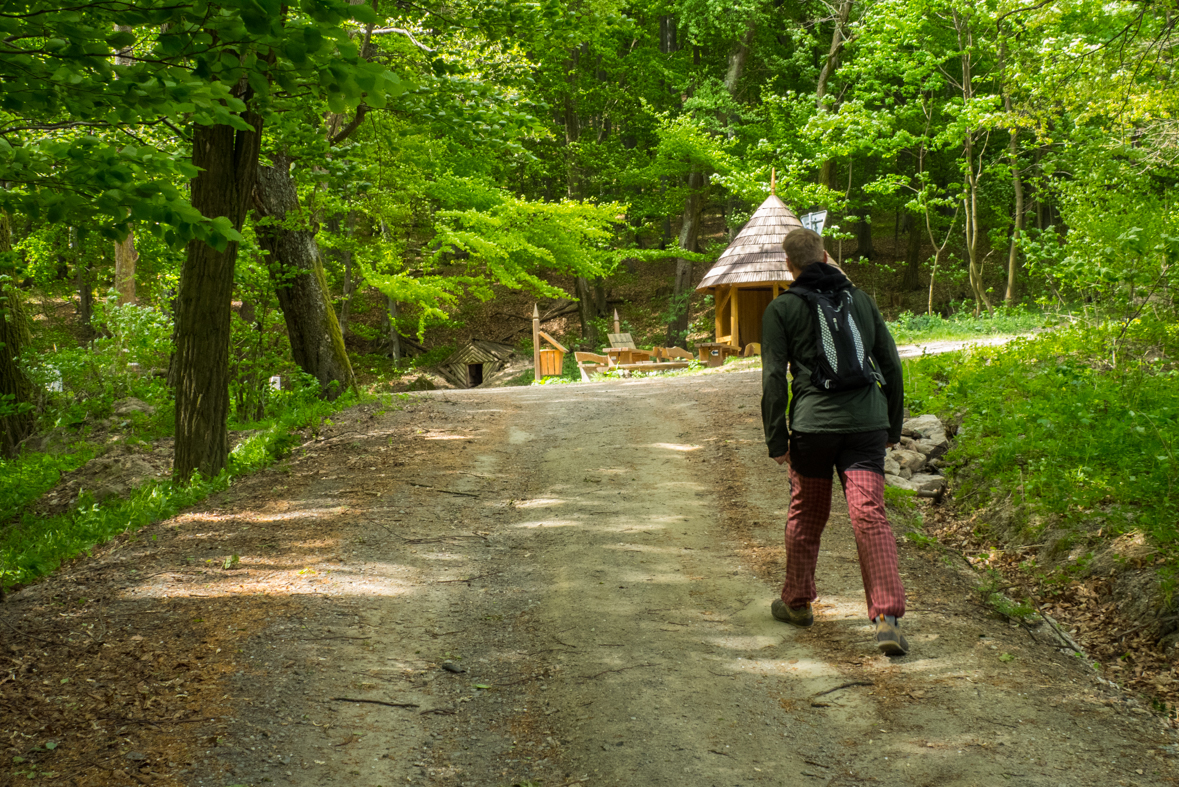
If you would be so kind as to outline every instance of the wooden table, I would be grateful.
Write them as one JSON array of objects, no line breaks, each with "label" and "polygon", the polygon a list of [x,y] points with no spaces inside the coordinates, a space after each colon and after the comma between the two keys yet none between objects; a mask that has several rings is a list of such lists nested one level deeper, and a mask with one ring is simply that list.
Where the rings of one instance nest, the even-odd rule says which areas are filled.
[{"label": "wooden table", "polygon": [[611,347],[603,350],[603,353],[609,357],[611,366],[617,366],[627,364],[631,364],[642,361],[647,361],[651,359],[651,351],[641,350],[633,348],[619,348]]},{"label": "wooden table", "polygon": [[740,355],[740,349],[727,343],[714,343],[702,343],[697,345],[700,361],[711,367],[721,366],[729,355]]}]

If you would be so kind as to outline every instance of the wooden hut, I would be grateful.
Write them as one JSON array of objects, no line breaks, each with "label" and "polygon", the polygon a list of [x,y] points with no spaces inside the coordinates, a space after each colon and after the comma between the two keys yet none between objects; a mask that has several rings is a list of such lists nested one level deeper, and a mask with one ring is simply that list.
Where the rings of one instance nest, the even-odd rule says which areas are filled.
[{"label": "wooden hut", "polygon": [[460,347],[450,356],[438,365],[437,370],[440,375],[458,388],[472,388],[480,385],[506,366],[515,354],[514,348],[510,345],[489,341],[473,339]]},{"label": "wooden hut", "polygon": [[724,251],[697,288],[697,292],[708,292],[714,295],[716,318],[715,341],[742,348],[751,343],[760,343],[762,316],[769,303],[794,281],[787,268],[782,242],[787,233],[803,226],[797,216],[772,192]]}]

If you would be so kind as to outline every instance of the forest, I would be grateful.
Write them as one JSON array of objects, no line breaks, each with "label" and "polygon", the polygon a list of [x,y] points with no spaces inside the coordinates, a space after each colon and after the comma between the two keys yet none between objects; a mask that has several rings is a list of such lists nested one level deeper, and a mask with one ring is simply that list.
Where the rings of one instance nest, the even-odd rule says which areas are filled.
[{"label": "forest", "polygon": [[[797,214],[825,210],[827,250],[882,307],[899,341],[1037,332],[1003,350],[911,362],[909,408],[965,422],[955,473],[972,510],[1007,504],[1003,528],[1031,542],[1050,529],[1075,564],[1044,575],[1063,583],[1108,540],[1140,535],[1152,546],[1141,564],[1157,574],[1161,621],[1179,580],[1176,516],[1179,318],[1174,295],[1179,249],[1176,7],[1156,0],[832,0],[536,0],[304,0],[1,1],[0,21],[0,588],[25,585],[102,540],[158,519],[289,453],[295,430],[318,429],[341,407],[395,393],[469,337],[503,339],[531,358],[527,324],[538,301],[562,343],[583,350],[603,348],[615,309],[641,345],[693,346],[713,340],[713,300],[694,291],[699,280],[772,189]],[[41,499],[63,476],[106,454],[116,442],[122,450],[167,453],[169,475],[102,505],[85,496],[48,510]]]}]

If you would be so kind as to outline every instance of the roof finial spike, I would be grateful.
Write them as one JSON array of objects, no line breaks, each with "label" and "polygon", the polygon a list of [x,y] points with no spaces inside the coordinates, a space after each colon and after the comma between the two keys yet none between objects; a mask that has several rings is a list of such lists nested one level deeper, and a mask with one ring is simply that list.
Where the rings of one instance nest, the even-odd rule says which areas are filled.
[{"label": "roof finial spike", "polygon": [[771,169],[771,185],[770,192],[772,196],[776,194],[776,170],[773,166]]}]

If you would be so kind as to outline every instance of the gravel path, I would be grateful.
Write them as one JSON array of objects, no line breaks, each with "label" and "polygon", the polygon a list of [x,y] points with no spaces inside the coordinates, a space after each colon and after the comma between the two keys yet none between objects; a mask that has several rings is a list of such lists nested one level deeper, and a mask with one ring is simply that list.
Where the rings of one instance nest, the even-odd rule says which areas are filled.
[{"label": "gravel path", "polygon": [[[1161,720],[1099,682],[1090,668],[986,611],[962,562],[902,540],[901,562],[912,610],[903,621],[913,654],[889,661],[873,648],[846,511],[839,499],[820,555],[817,623],[799,631],[769,617],[782,566],[781,530],[787,502],[786,474],[766,457],[761,438],[757,371],[678,378],[419,395],[406,411],[353,411],[292,459],[200,510],[158,527],[161,540],[124,544],[21,594],[26,609],[94,583],[119,560],[137,564],[141,577],[104,601],[109,616],[128,605],[141,613],[135,628],[162,658],[204,664],[206,689],[185,689],[185,700],[214,721],[159,732],[123,728],[138,755],[90,783],[354,785],[845,785],[1148,785],[1176,783],[1174,737]],[[200,632],[198,641],[168,645],[161,608]],[[229,551],[242,556],[238,570],[216,568]],[[176,569],[180,554],[198,557],[194,568]]]}]

